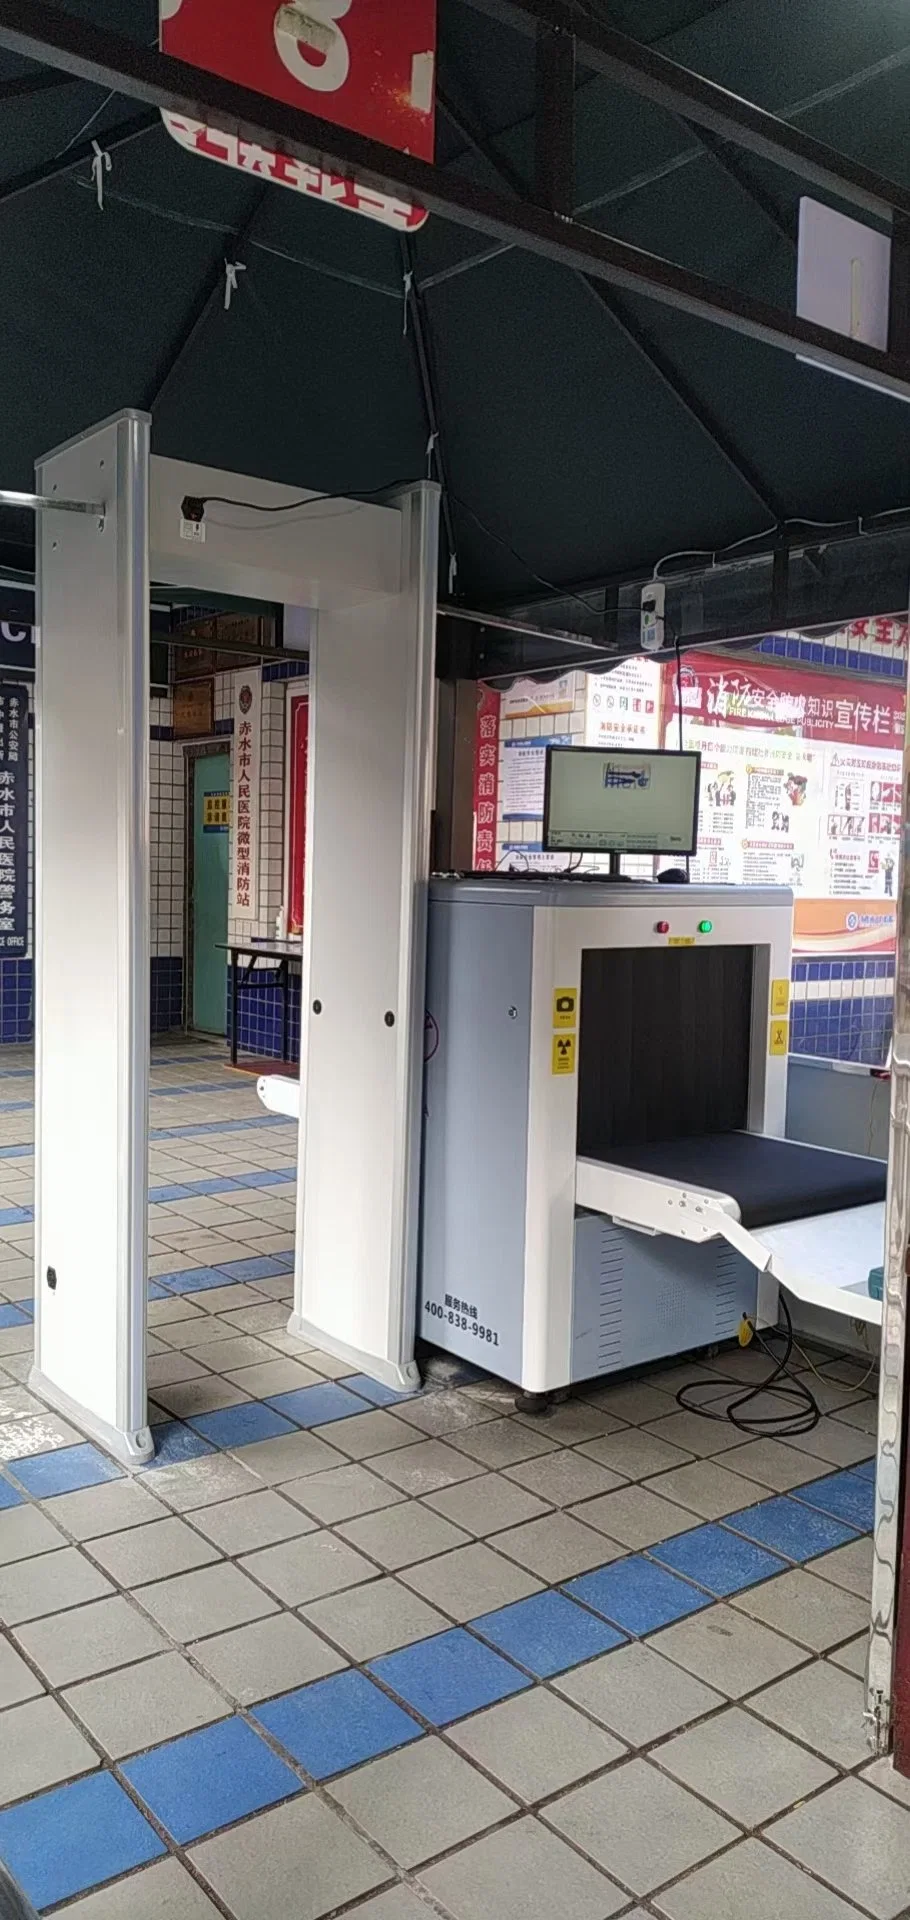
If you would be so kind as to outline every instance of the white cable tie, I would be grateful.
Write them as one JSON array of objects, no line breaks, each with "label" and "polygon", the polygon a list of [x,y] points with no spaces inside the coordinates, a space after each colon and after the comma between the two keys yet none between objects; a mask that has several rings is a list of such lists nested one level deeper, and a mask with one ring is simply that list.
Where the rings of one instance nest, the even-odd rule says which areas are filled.
[{"label": "white cable tie", "polygon": [[104,173],[110,173],[112,166],[111,154],[101,147],[98,141],[92,140],[93,155],[91,166],[91,174],[95,185],[98,209],[103,211],[104,179]]},{"label": "white cable tie", "polygon": [[454,592],[458,566],[457,554],[452,552],[449,559],[448,578],[448,590],[450,597]]},{"label": "white cable tie", "polygon": [[224,260],[225,272],[224,310],[229,312],[233,293],[238,290],[238,273],[248,270],[243,262]]},{"label": "white cable tie", "polygon": [[427,478],[430,479],[432,474],[432,463],[434,450],[438,441],[439,435],[438,430],[435,430],[430,433],[426,446]]},{"label": "white cable tie", "polygon": [[409,303],[413,282],[413,272],[409,270],[403,274],[403,324],[402,333],[405,338],[408,332],[408,317]]}]

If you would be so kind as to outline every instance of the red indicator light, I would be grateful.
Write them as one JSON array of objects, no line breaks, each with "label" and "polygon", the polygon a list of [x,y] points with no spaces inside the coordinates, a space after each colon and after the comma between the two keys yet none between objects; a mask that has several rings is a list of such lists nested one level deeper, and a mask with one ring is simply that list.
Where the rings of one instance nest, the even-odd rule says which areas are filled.
[{"label": "red indicator light", "polygon": [[659,921],[655,927],[655,931],[659,934],[667,934],[669,931],[670,923],[666,921]]}]

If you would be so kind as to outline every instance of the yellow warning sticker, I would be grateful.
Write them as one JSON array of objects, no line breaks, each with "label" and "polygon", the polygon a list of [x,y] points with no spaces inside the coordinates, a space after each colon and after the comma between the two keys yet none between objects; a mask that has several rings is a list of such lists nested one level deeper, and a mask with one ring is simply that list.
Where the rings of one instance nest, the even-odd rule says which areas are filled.
[{"label": "yellow warning sticker", "polygon": [[694,936],[670,936],[667,943],[669,947],[691,947],[696,944]]},{"label": "yellow warning sticker", "polygon": [[772,1019],[770,1023],[769,1040],[769,1054],[773,1056],[786,1055],[788,1051],[789,1033],[789,1021]]},{"label": "yellow warning sticker", "polygon": [[553,998],[553,1029],[564,1028],[575,1029],[577,1022],[578,988],[555,988]]},{"label": "yellow warning sticker", "polygon": [[203,804],[203,831],[227,831],[230,825],[231,813],[231,794],[226,791],[212,791],[204,793]]},{"label": "yellow warning sticker", "polygon": [[574,1033],[568,1034],[554,1033],[552,1043],[552,1075],[571,1075],[575,1073],[576,1053],[576,1037]]},{"label": "yellow warning sticker", "polygon": [[789,1011],[790,983],[787,978],[773,979],[771,985],[771,1013],[776,1016],[787,1015]]}]

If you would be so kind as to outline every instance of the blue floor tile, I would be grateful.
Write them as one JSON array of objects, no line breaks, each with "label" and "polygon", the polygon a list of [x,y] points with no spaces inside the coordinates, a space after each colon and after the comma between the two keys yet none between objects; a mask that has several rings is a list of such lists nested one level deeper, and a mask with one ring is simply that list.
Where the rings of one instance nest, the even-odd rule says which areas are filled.
[{"label": "blue floor tile", "polygon": [[425,1730],[363,1673],[349,1669],[253,1709],[253,1715],[314,1778],[321,1780],[399,1747],[422,1736]]},{"label": "blue floor tile", "polygon": [[0,1210],[0,1227],[6,1227],[26,1223],[33,1219],[33,1210],[29,1207],[12,1207]]},{"label": "blue floor tile", "polygon": [[236,1177],[222,1176],[211,1176],[195,1180],[191,1184],[191,1193],[193,1197],[208,1197],[234,1190],[246,1185],[246,1181]]},{"label": "blue floor tile", "polygon": [[148,1199],[150,1204],[155,1204],[189,1198],[193,1196],[193,1189],[188,1185],[171,1185],[149,1186]]},{"label": "blue floor tile", "polygon": [[742,1539],[717,1524],[711,1523],[674,1537],[650,1549],[656,1560],[704,1586],[712,1594],[721,1597],[738,1592],[784,1570],[786,1562],[748,1540]]},{"label": "blue floor tile", "polygon": [[[286,1169],[263,1169],[244,1176],[236,1182],[245,1188],[261,1188],[284,1183],[286,1176]],[[295,1177],[295,1169],[289,1177]]]},{"label": "blue floor tile", "polygon": [[335,1382],[327,1382],[305,1388],[293,1390],[270,1398],[267,1404],[280,1414],[295,1422],[299,1426],[308,1428],[369,1411],[367,1401]]},{"label": "blue floor tile", "polygon": [[147,1290],[147,1297],[150,1302],[171,1297],[167,1289],[154,1280],[149,1280]]},{"label": "blue floor tile", "polygon": [[86,1891],[166,1854],[162,1841],[110,1773],[96,1772],[88,1777],[23,1802],[0,1813],[0,1857],[39,1910]]},{"label": "blue floor tile", "polygon": [[83,1443],[40,1454],[35,1454],[7,1463],[7,1470],[30,1494],[39,1499],[95,1486],[124,1476],[123,1471],[115,1462],[90,1443]]},{"label": "blue floor tile", "polygon": [[251,1727],[238,1716],[165,1743],[122,1766],[125,1778],[175,1841],[182,1845],[305,1790],[302,1782]]},{"label": "blue floor tile", "polygon": [[19,1304],[3,1303],[0,1306],[0,1330],[23,1326],[27,1324],[29,1316],[23,1312]]},{"label": "blue floor tile", "polygon": [[842,1520],[863,1533],[873,1529],[875,1497],[874,1479],[847,1470],[792,1490],[790,1498]]},{"label": "blue floor tile", "polygon": [[256,1255],[226,1264],[220,1268],[220,1273],[229,1275],[232,1280],[252,1282],[282,1276],[285,1270],[283,1266],[271,1256]]},{"label": "blue floor tile", "polygon": [[506,1660],[461,1629],[453,1629],[369,1662],[369,1669],[432,1725],[443,1726],[528,1687],[532,1683]]},{"label": "blue floor tile", "polygon": [[422,1388],[414,1388],[406,1391],[396,1390],[363,1374],[355,1374],[342,1378],[338,1384],[359,1395],[376,1407],[383,1407],[414,1399],[420,1395]]},{"label": "blue floor tile", "polygon": [[725,1517],[723,1524],[793,1561],[802,1562],[857,1538],[857,1530],[808,1505],[781,1495]]},{"label": "blue floor tile", "polygon": [[23,1495],[4,1478],[0,1477],[0,1511],[23,1503]]},{"label": "blue floor tile", "polygon": [[624,1643],[625,1635],[558,1592],[544,1592],[476,1618],[470,1622],[472,1628],[538,1677],[548,1677]]},{"label": "blue floor tile", "polygon": [[639,1555],[622,1559],[564,1584],[564,1590],[633,1636],[646,1635],[708,1605],[710,1601],[686,1582]]},{"label": "blue floor tile", "polygon": [[162,1467],[180,1464],[188,1460],[211,1454],[216,1450],[213,1446],[181,1421],[175,1420],[164,1422],[152,1428],[156,1450],[154,1459],[147,1463],[146,1471],[151,1471]]},{"label": "blue floor tile", "polygon": [[874,1486],[876,1471],[876,1463],[874,1457],[853,1466],[850,1470],[851,1474],[861,1479],[871,1481]]},{"label": "blue floor tile", "polygon": [[295,1426],[266,1404],[253,1401],[193,1417],[190,1423],[196,1432],[220,1448],[238,1447],[295,1432]]},{"label": "blue floor tile", "polygon": [[198,1267],[155,1276],[159,1283],[167,1289],[169,1293],[181,1295],[225,1286],[228,1282],[225,1275],[225,1270],[206,1267]]}]

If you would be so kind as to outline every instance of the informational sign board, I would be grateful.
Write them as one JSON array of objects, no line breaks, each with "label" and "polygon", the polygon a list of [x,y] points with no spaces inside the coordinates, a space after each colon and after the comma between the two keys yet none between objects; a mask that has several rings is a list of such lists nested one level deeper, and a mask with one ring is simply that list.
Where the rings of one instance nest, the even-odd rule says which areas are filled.
[{"label": "informational sign board", "polygon": [[[278,0],[160,0],[160,44],[165,52],[243,86],[429,161],[434,153],[436,0],[299,0],[299,4],[278,4]],[[167,110],[161,115],[170,133],[184,148],[407,232],[417,230],[427,218],[423,207]]]},{"label": "informational sign board", "polygon": [[571,712],[574,704],[574,674],[568,674],[545,682],[527,678],[516,680],[509,689],[501,693],[501,714],[503,719],[511,719],[555,715]]},{"label": "informational sign board", "polygon": [[234,691],[234,726],[232,764],[232,810],[234,823],[231,918],[249,922],[258,918],[259,884],[261,705],[261,670],[247,674],[237,674]]},{"label": "informational sign board", "polygon": [[587,676],[584,744],[592,746],[657,748],[660,744],[661,716],[661,665],[652,659],[644,657],[624,661],[605,674]]},{"label": "informational sign board", "polygon": [[217,790],[204,793],[203,798],[203,833],[228,833],[230,828],[231,812],[231,794],[226,791]]},{"label": "informational sign board", "polygon": [[286,835],[287,861],[286,899],[287,931],[289,935],[300,934],[303,924],[309,729],[309,693],[292,692],[289,696],[287,722],[287,773],[288,790]]},{"label": "informational sign board", "polygon": [[546,749],[550,746],[572,746],[573,735],[566,733],[505,742],[503,747],[501,808],[503,820],[543,819],[546,765]]},{"label": "informational sign board", "polygon": [[28,915],[29,893],[28,850],[29,751],[28,738],[29,694],[26,686],[0,681],[0,957],[25,957],[28,946]]},{"label": "informational sign board", "polygon": [[[901,686],[850,682],[822,674],[739,665],[719,657],[689,654],[682,668],[684,743],[702,753],[698,852],[692,864],[692,878],[708,882],[790,886],[795,893],[794,944],[796,951],[830,955],[890,950],[894,940],[904,696]],[[676,669],[667,675],[666,741],[675,745]]]}]

